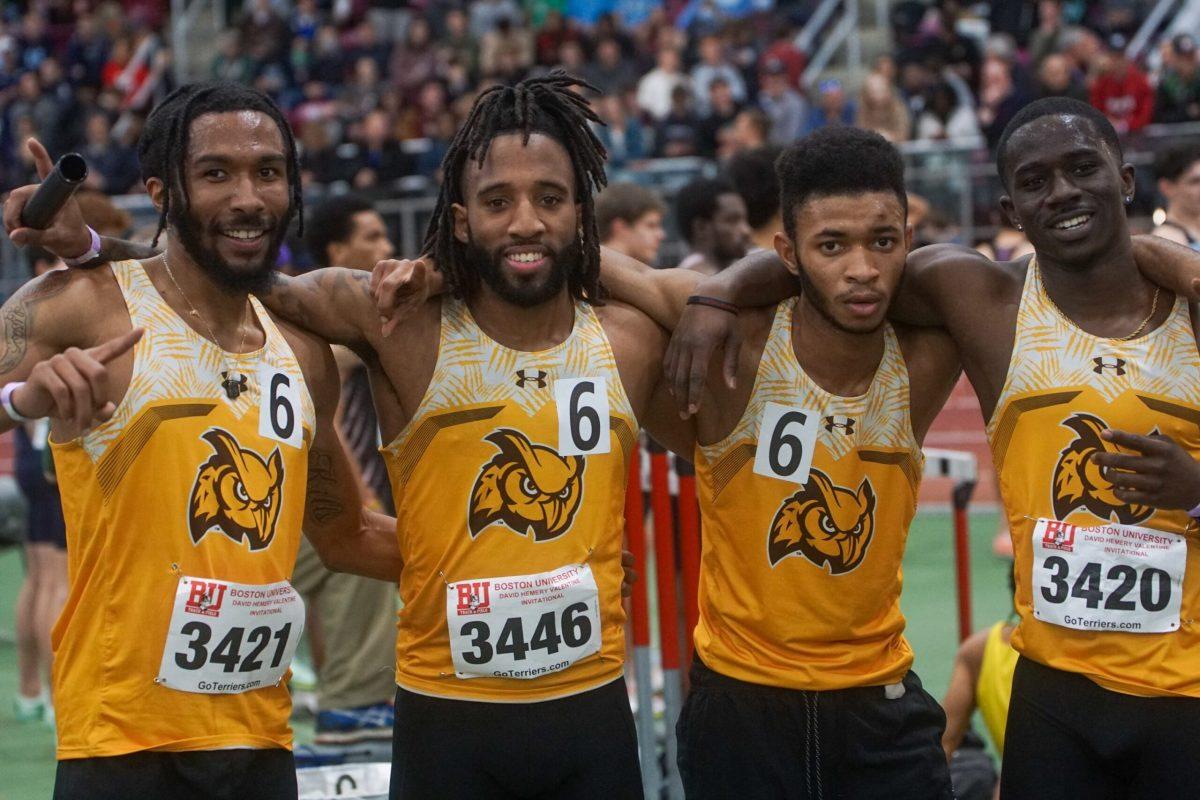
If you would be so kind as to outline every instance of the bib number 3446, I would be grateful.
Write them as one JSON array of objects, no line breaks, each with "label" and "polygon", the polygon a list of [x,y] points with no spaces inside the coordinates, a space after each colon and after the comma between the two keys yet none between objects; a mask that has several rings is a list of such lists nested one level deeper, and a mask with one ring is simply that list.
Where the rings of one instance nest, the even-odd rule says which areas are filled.
[{"label": "bib number 3446", "polygon": [[529,679],[564,670],[579,660],[600,651],[601,635],[597,587],[590,565],[570,566],[539,574],[459,581],[447,586],[446,609],[452,658],[458,678],[495,677]]},{"label": "bib number 3446", "polygon": [[1087,527],[1041,518],[1034,528],[1032,589],[1035,619],[1078,630],[1161,633],[1179,630],[1183,579],[1186,561],[1186,542],[1181,535],[1136,526],[1111,524]]}]

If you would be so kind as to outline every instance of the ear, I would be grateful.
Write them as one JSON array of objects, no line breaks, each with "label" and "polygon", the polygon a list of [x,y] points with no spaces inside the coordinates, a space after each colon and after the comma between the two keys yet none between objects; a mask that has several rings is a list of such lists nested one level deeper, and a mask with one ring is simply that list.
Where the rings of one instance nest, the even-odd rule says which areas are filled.
[{"label": "ear", "polygon": [[868,478],[864,478],[857,490],[857,496],[860,506],[863,510],[863,512],[868,514],[873,511],[876,497]]},{"label": "ear", "polygon": [[470,235],[470,229],[465,206],[456,203],[451,205],[451,210],[453,217],[453,227],[455,239],[464,245],[469,241]]},{"label": "ear", "polygon": [[1122,193],[1123,197],[1134,198],[1136,193],[1135,168],[1130,163],[1125,163],[1121,165]]},{"label": "ear", "polygon": [[155,208],[161,213],[165,197],[165,187],[163,181],[156,177],[150,177],[145,183],[146,190]]},{"label": "ear", "polygon": [[1011,226],[1020,230],[1022,227],[1016,213],[1015,206],[1009,195],[1005,194],[999,198],[999,204],[1003,215],[1007,219]]},{"label": "ear", "polygon": [[773,241],[776,252],[784,263],[788,270],[794,275],[799,275],[799,266],[798,257],[790,237],[783,231],[777,231],[774,235]]}]

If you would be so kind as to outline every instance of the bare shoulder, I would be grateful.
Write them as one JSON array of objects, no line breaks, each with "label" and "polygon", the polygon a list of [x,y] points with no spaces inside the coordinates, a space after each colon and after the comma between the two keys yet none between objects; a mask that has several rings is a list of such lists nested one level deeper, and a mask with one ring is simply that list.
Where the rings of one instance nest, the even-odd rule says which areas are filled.
[{"label": "bare shoulder", "polygon": [[130,328],[124,298],[110,266],[105,264],[91,269],[65,268],[50,271],[27,282],[5,303],[3,315],[5,326],[23,326],[29,335],[51,345],[89,347]]},{"label": "bare shoulder", "polygon": [[959,380],[962,370],[961,360],[956,343],[947,331],[941,328],[894,324],[895,329],[909,377],[910,415],[914,433],[921,442]]},{"label": "bare shoulder", "polygon": [[657,344],[661,347],[666,342],[666,333],[657,323],[642,311],[625,302],[609,299],[602,305],[593,306],[596,313],[610,340],[616,348],[618,343],[644,348],[650,348]]},{"label": "bare shoulder", "polygon": [[934,244],[919,248],[910,253],[907,261],[906,278],[921,281],[936,281],[938,287],[950,292],[976,290],[982,288],[1002,291],[1006,288],[1017,287],[1018,292],[1024,278],[1029,259],[1025,257],[1015,261],[1001,262],[994,261],[975,249],[955,244]]},{"label": "bare shoulder", "polygon": [[340,378],[337,368],[337,364],[330,346],[325,340],[305,329],[271,314],[272,318],[290,347],[300,366],[309,390],[319,411],[331,402],[335,407],[340,389]]}]

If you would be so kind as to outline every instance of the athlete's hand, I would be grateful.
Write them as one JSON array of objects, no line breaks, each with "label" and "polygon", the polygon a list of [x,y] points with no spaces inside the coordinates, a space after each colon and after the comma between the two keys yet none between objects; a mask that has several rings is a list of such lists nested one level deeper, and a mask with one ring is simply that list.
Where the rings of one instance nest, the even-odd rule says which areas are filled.
[{"label": "athlete's hand", "polygon": [[[5,229],[13,243],[19,246],[34,246],[43,248],[62,258],[76,258],[87,252],[91,245],[91,238],[77,202],[72,196],[46,229],[41,231],[21,225],[21,214],[27,203],[37,189],[37,183],[13,189],[3,204],[3,221]],[[26,143],[28,150],[33,157],[39,178],[43,179],[53,170],[53,162],[45,148],[35,138],[29,138]]]},{"label": "athlete's hand", "polygon": [[711,361],[718,350],[724,349],[723,370],[724,379],[730,388],[735,388],[738,360],[742,342],[736,315],[707,306],[693,304],[685,307],[673,334],[664,358],[664,369],[668,389],[675,400],[682,418],[686,419],[699,409]]},{"label": "athlete's hand", "polygon": [[370,288],[377,307],[384,337],[388,336],[404,318],[422,305],[432,296],[441,293],[444,283],[441,273],[436,270],[432,261],[427,258],[411,259],[390,259],[378,262],[371,274]]},{"label": "athlete's hand", "polygon": [[143,334],[143,329],[136,328],[128,332],[87,350],[71,348],[35,365],[26,381],[14,391],[10,399],[16,410],[24,416],[34,418],[48,417],[65,422],[72,437],[77,436],[93,424],[98,424],[111,419],[116,407],[108,398],[110,385],[108,366],[113,360],[132,349]]},{"label": "athlete's hand", "polygon": [[635,568],[635,561],[633,553],[624,549],[621,556],[621,564],[624,571],[621,589],[622,597],[631,597],[633,586],[638,580],[640,576]]},{"label": "athlete's hand", "polygon": [[1117,430],[1109,430],[1102,434],[1103,438],[1125,449],[1135,451],[1137,455],[1118,453],[1099,453],[1093,456],[1098,464],[1105,469],[1105,476],[1114,486],[1114,494],[1123,502],[1149,506],[1161,509],[1177,509],[1190,510],[1200,503],[1200,464],[1194,459],[1175,441],[1162,435],[1144,436]]}]

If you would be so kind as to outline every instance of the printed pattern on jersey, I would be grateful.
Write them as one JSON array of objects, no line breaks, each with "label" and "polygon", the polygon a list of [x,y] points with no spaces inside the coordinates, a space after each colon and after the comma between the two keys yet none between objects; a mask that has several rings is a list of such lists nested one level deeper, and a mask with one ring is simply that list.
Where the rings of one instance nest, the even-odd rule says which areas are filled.
[{"label": "printed pattern on jersey", "polygon": [[[244,375],[250,375],[247,390],[231,401],[222,390],[217,401],[225,403],[239,419],[258,412],[261,389],[253,379],[257,366],[264,362],[297,376],[302,384],[300,395],[303,426],[311,432],[315,423],[315,414],[308,391],[303,386],[303,372],[281,333],[257,298],[249,297],[254,312],[267,336],[267,349],[248,353],[228,354],[187,325],[166,303],[138,261],[112,263],[113,272],[122,288],[132,324],[146,331],[135,347],[136,367],[129,387],[111,419],[85,434],[80,442],[94,461],[99,460],[144,408],[160,400],[196,396],[197,387],[218,386],[229,363],[233,363]],[[155,353],[152,363],[146,363],[142,353]],[[202,387],[200,398],[213,394]],[[147,441],[152,430],[144,433]]]}]

